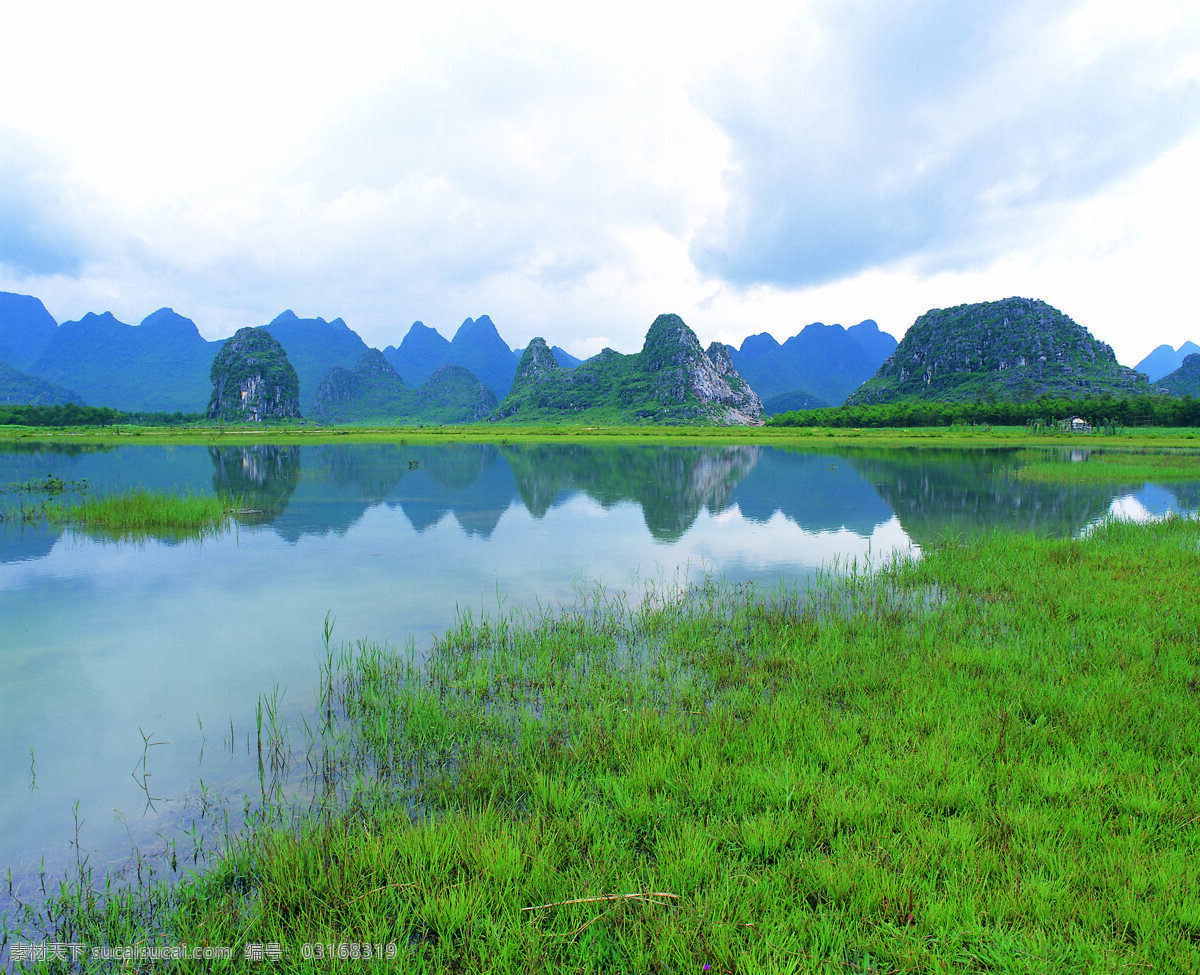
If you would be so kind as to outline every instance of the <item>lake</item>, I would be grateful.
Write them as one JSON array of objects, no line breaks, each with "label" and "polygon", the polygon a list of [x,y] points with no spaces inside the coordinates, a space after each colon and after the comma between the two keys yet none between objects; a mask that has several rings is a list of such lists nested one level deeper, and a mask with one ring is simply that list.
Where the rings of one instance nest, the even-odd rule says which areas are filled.
[{"label": "lake", "polygon": [[[477,615],[571,601],[597,584],[635,600],[647,584],[681,587],[709,573],[736,582],[803,584],[820,565],[880,564],[890,556],[997,526],[1057,536],[1073,536],[1108,515],[1144,518],[1200,509],[1200,481],[1181,484],[1032,485],[1014,477],[1012,450],[883,449],[804,451],[762,446],[528,445],[491,444],[278,446],[49,448],[0,444],[0,505],[31,504],[28,484],[51,476],[101,492],[141,488],[232,493],[249,509],[229,532],[199,541],[117,542],[9,518],[0,528],[0,869],[10,868],[14,896],[32,899],[79,863],[100,871],[169,870],[196,864],[261,796],[254,736],[259,701],[273,701],[291,730],[314,713],[325,620],[332,620],[334,644],[366,638],[424,648],[465,610]],[[14,903],[0,888],[0,910]]]}]

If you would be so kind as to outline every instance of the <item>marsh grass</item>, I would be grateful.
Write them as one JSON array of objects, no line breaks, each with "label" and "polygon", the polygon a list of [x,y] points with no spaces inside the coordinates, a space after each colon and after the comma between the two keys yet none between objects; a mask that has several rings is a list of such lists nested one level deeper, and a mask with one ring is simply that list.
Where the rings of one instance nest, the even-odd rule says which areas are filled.
[{"label": "marsh grass", "polygon": [[178,493],[137,488],[127,492],[99,495],[86,494],[77,500],[48,502],[43,510],[46,518],[51,524],[68,525],[100,539],[110,541],[145,540],[153,538],[172,541],[195,540],[224,532],[230,528],[234,514],[241,507],[234,499],[204,494],[190,490]]},{"label": "marsh grass", "polygon": [[1020,451],[1014,458],[1017,476],[1022,480],[1046,483],[1120,483],[1141,485],[1147,481],[1200,481],[1200,452],[1193,450],[1142,452],[1131,450],[1098,450],[1086,448],[1076,448],[1050,457],[1046,451]]},{"label": "marsh grass", "polygon": [[395,970],[433,972],[986,972],[1185,971],[1200,966],[1200,608],[1200,523],[1175,518],[1153,525],[1106,524],[1085,539],[1059,541],[1001,534],[874,567],[851,564],[825,573],[804,592],[719,584],[650,587],[638,604],[599,589],[560,610],[461,617],[427,655],[368,642],[335,647],[328,619],[317,721],[305,729],[305,770],[328,799],[308,815],[264,821],[209,871],[153,901],[153,911],[75,891],[71,911],[93,920],[85,933],[114,944],[143,940],[239,946],[227,969],[242,968],[241,945],[279,943],[285,952],[272,971],[326,970],[365,962],[304,961],[301,944],[353,944],[357,955],[396,951]]},{"label": "marsh grass", "polygon": [[88,480],[68,480],[49,473],[43,478],[0,485],[0,524],[9,523],[24,527],[46,521],[48,507],[62,505],[64,500],[81,499],[91,490]]}]

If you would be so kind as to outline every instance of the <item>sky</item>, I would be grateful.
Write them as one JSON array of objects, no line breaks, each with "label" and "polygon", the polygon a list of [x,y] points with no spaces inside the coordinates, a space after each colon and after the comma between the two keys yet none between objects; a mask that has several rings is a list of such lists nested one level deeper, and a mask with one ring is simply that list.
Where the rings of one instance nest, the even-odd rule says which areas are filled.
[{"label": "sky", "polygon": [[898,338],[927,309],[1018,295],[1043,299],[1072,317],[1132,366],[1158,344],[1200,340],[1194,288],[1200,208],[1200,18],[1195,0],[824,0],[594,4],[393,2],[45,0],[7,8],[0,78],[0,290],[38,296],[59,322],[106,310],[132,325],[162,306],[175,308],[211,340],[293,309],[301,317],[343,318],[372,347],[395,345],[418,319],[450,338],[464,319],[487,314],[514,348],[539,335],[582,358],[608,347],[635,353],[656,314],[679,313],[705,344],[767,331],[782,341],[813,321],[850,325],[870,317]]}]

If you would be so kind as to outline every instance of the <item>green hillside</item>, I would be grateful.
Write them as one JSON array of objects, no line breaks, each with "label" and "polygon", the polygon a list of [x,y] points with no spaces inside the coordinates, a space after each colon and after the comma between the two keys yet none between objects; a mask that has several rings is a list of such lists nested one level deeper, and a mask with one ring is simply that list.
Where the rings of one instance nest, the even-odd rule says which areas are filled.
[{"label": "green hillside", "polygon": [[1194,353],[1185,357],[1179,368],[1159,380],[1158,385],[1175,395],[1184,396],[1200,397],[1200,353]]},{"label": "green hillside", "polygon": [[726,348],[715,342],[706,353],[689,327],[677,315],[660,315],[652,324],[640,353],[625,356],[608,348],[571,370],[561,367],[543,338],[535,338],[526,349],[509,393],[491,419],[527,423],[585,419],[600,422],[676,424],[705,422],[722,424],[758,422],[762,414],[762,402],[733,367]]},{"label": "green hillside", "polygon": [[380,351],[370,348],[350,370],[336,365],[330,368],[318,387],[310,412],[312,418],[322,422],[335,423],[369,422],[442,424],[476,422],[490,414],[498,406],[494,393],[468,370],[458,365],[445,365],[439,368],[416,390],[408,386]]},{"label": "green hillside", "polygon": [[1013,298],[932,310],[917,319],[894,352],[872,377],[845,401],[848,406],[878,404],[910,399],[946,401],[1019,401],[1046,396],[1077,398],[1106,395],[1148,395],[1153,391],[1144,376],[1118,364],[1111,348],[1057,309],[1039,300]]},{"label": "green hillside", "polygon": [[69,389],[21,372],[0,360],[0,404],[43,406],[70,403],[83,404],[82,398]]}]

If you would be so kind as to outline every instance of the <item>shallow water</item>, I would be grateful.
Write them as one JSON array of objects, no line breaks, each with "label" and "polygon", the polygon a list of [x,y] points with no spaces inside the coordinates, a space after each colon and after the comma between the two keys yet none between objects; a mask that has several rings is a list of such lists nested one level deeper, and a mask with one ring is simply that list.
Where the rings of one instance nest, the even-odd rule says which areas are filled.
[{"label": "shallow water", "polygon": [[0,506],[33,502],[33,493],[14,487],[52,475],[102,491],[142,488],[234,493],[249,509],[229,532],[197,542],[121,542],[10,520],[0,526],[0,866],[12,869],[15,896],[32,897],[82,861],[101,871],[147,864],[190,866],[260,797],[255,718],[260,695],[277,695],[292,745],[301,749],[302,716],[314,713],[326,615],[334,621],[334,643],[365,638],[424,647],[466,608],[476,614],[567,602],[596,583],[635,599],[647,581],[681,587],[709,572],[733,582],[803,584],[822,564],[873,564],[946,538],[1006,525],[1058,536],[1074,535],[1112,512],[1138,518],[1200,507],[1200,482],[1180,485],[1033,486],[1013,478],[1009,451],[890,450],[815,453],[754,446],[458,445],[132,447],[64,450],[0,448]]}]

